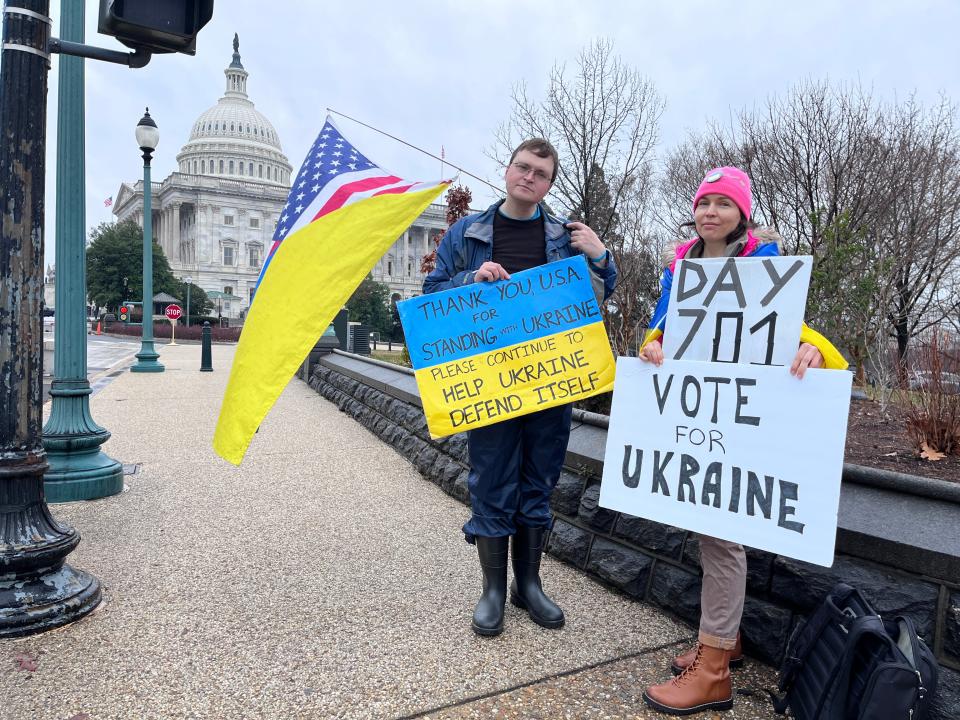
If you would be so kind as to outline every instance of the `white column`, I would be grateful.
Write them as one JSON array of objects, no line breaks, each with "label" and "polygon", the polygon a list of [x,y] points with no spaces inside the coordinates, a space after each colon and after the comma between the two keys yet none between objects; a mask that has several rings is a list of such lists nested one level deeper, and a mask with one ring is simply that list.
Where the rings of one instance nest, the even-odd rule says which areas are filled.
[{"label": "white column", "polygon": [[165,242],[164,233],[166,229],[165,216],[165,211],[159,204],[151,211],[156,215],[153,219],[154,224],[153,231],[153,236],[154,240],[165,252]]},{"label": "white column", "polygon": [[180,221],[180,202],[174,202],[172,208],[171,238],[170,247],[170,251],[167,256],[171,260],[181,264],[180,251],[181,234]]}]

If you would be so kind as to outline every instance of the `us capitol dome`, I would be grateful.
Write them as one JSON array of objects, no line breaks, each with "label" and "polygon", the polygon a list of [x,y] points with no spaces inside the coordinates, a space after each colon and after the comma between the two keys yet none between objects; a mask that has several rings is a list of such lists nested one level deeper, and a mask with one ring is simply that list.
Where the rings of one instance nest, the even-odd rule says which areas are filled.
[{"label": "us capitol dome", "polygon": [[189,140],[177,156],[180,173],[186,174],[252,178],[259,182],[289,186],[292,168],[283,152],[276,130],[266,116],[257,110],[246,92],[248,75],[241,62],[238,39],[235,35],[233,60],[226,70],[226,91],[215,105],[201,114],[193,124]]},{"label": "us capitol dome", "polygon": [[[247,94],[248,73],[241,61],[238,36],[234,36],[232,61],[225,70],[226,90],[216,104],[200,114],[192,125],[189,138],[176,157],[178,169],[161,182],[152,182],[153,236],[165,254],[174,275],[204,289],[214,304],[213,315],[242,319],[249,304],[281,210],[288,195],[293,169],[283,151],[279,136],[268,118],[257,110]],[[133,219],[143,226],[143,181],[122,183],[112,210],[118,220]]]}]

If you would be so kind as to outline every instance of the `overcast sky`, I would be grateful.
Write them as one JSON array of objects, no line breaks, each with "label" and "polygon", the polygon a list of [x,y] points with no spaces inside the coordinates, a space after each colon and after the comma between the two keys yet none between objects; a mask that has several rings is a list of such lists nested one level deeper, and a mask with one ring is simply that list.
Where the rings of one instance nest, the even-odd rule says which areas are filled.
[{"label": "overcast sky", "polygon": [[[175,160],[196,118],[224,93],[224,69],[231,61],[233,33],[238,32],[250,99],[272,121],[295,172],[322,124],[328,106],[438,154],[444,145],[448,160],[497,183],[503,171],[484,155],[498,126],[510,116],[512,85],[525,80],[532,95],[542,99],[552,65],[567,62],[573,69],[578,53],[595,38],[608,38],[621,58],[650,79],[667,103],[660,127],[661,153],[708,122],[785,92],[807,78],[860,83],[888,100],[913,94],[929,106],[942,94],[960,101],[960,57],[956,35],[960,20],[958,0],[809,0],[793,3],[747,0],[731,3],[678,0],[667,1],[479,0],[474,2],[359,0],[350,2],[215,0],[213,20],[199,33],[196,56],[158,55],[143,69],[86,60],[86,226],[113,218],[103,199],[117,195],[121,182],[142,178],[142,163],[133,130],[148,105],[162,136],[153,164],[153,180],[160,181],[176,168]],[[407,147],[339,117],[338,126],[368,157],[409,180],[437,179],[439,163]],[[57,82],[57,59],[54,55],[49,84],[46,259],[54,262]],[[87,0],[86,43],[123,50],[113,38],[96,34],[98,1]],[[475,207],[485,207],[494,197],[493,191],[470,179],[461,178],[473,190]],[[59,35],[60,1],[50,3],[55,37]]]}]

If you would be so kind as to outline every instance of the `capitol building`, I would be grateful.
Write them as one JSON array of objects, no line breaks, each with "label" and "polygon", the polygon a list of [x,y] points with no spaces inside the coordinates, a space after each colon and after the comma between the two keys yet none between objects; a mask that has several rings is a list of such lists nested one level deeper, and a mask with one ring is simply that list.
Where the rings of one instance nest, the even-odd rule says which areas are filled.
[{"label": "capitol building", "polygon": [[[203,288],[214,304],[214,312],[231,319],[242,319],[250,304],[265,255],[271,245],[276,224],[289,192],[293,169],[282,148],[278,134],[269,119],[256,109],[247,92],[248,73],[241,62],[238,39],[235,35],[232,61],[225,71],[226,85],[224,94],[214,106],[201,113],[192,126],[190,137],[177,155],[178,169],[161,182],[152,182],[153,237],[163,251],[175,276]],[[394,244],[372,270],[374,279],[389,286],[392,300],[405,299],[421,293],[423,277],[420,271],[421,257],[434,247],[430,239],[437,231],[446,229],[445,205],[432,204]],[[112,208],[117,220],[133,219],[143,226],[143,181],[122,183]]]}]

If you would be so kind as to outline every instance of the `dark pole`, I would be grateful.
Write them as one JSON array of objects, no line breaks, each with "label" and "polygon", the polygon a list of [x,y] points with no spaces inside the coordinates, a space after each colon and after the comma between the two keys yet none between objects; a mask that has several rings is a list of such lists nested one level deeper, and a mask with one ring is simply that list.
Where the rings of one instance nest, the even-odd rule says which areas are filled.
[{"label": "dark pole", "polygon": [[88,614],[101,600],[100,584],[95,578],[64,563],[66,556],[80,543],[79,533],[53,519],[44,499],[43,476],[48,466],[41,438],[42,406],[42,355],[43,261],[46,97],[49,57],[46,51],[50,31],[49,0],[4,0],[2,57],[0,63],[0,258],[0,324],[0,638],[27,635],[65,624]]},{"label": "dark pole", "polygon": [[209,321],[205,321],[203,325],[202,332],[201,363],[200,372],[213,372],[212,363],[211,334],[211,329]]}]

